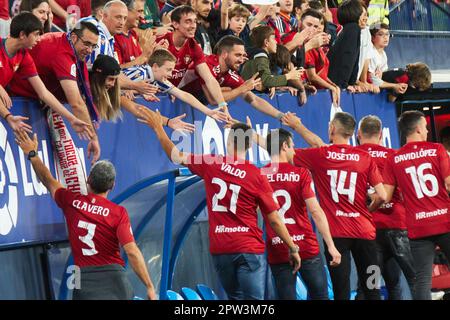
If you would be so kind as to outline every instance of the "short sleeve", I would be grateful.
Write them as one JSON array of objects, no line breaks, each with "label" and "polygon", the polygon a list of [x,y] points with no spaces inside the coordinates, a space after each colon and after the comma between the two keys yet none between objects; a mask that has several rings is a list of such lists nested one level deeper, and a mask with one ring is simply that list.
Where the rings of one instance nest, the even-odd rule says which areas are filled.
[{"label": "short sleeve", "polygon": [[31,77],[37,76],[38,74],[34,61],[30,54],[29,55],[28,51],[24,51],[24,54],[23,59],[16,74],[19,78],[23,79],[27,79]]},{"label": "short sleeve", "polygon": [[259,180],[258,188],[259,186],[259,192],[257,198],[257,202],[262,213],[267,215],[279,209],[279,205],[278,204],[275,200],[273,196],[273,190],[268,181],[266,176],[262,175],[258,176]]},{"label": "short sleeve", "polygon": [[62,209],[65,209],[66,207],[70,206],[76,196],[76,194],[65,188],[59,188],[55,193],[55,201],[58,206]]},{"label": "short sleeve", "polygon": [[295,149],[294,164],[299,167],[304,167],[313,170],[315,162],[317,164],[316,160],[319,149],[317,148],[308,148],[306,149]]},{"label": "short sleeve", "polygon": [[187,166],[191,172],[201,177],[204,177],[207,170],[208,165],[215,163],[218,163],[218,159],[217,156],[209,155],[204,155],[190,154]]},{"label": "short sleeve", "polygon": [[116,235],[118,239],[120,244],[123,246],[131,242],[134,242],[135,240],[132,232],[132,228],[130,223],[128,214],[125,208],[123,208],[122,212],[116,231]]},{"label": "short sleeve", "polygon": [[386,163],[383,170],[383,178],[384,184],[388,185],[395,186],[397,185],[395,176],[394,171],[393,155],[391,155],[386,161]]},{"label": "short sleeve", "polygon": [[63,54],[65,55],[58,56],[58,59],[53,59],[52,68],[53,66],[53,72],[56,76],[58,80],[75,80],[76,82],[77,76],[77,71],[76,62],[67,54]]},{"label": "short sleeve", "polygon": [[317,59],[316,50],[310,50],[305,53],[305,61],[304,65],[306,69],[316,68],[316,61]]},{"label": "short sleeve", "polygon": [[383,180],[379,170],[374,160],[369,156],[368,160],[369,162],[369,170],[368,181],[371,186],[375,186],[381,183],[383,183]]},{"label": "short sleeve", "polygon": [[173,89],[174,87],[174,85],[170,82],[166,80],[167,81],[157,81],[155,82],[156,86],[160,89],[161,93],[166,93]]},{"label": "short sleeve", "polygon": [[313,183],[312,182],[311,174],[308,170],[304,169],[301,174],[301,189],[300,191],[303,199],[309,199],[315,197],[315,193],[312,188]]}]

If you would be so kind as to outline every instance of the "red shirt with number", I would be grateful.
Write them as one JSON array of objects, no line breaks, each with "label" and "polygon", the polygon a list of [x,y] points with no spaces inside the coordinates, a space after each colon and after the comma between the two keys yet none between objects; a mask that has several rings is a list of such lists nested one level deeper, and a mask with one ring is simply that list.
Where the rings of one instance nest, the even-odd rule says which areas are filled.
[{"label": "red shirt with number", "polygon": [[[398,187],[394,193],[391,202],[382,205],[379,210],[373,213],[373,218],[377,229],[397,229],[406,230],[405,210],[402,196]],[[394,149],[388,148],[380,145],[367,143],[356,147],[362,150],[367,151],[374,160],[380,172],[382,173],[388,157],[396,152]]]},{"label": "red shirt with number", "polygon": [[191,171],[204,179],[207,205],[209,214],[209,228],[210,250],[211,254],[228,254],[243,253],[264,254],[265,246],[262,237],[262,230],[258,227],[257,210],[258,206],[263,214],[268,214],[278,209],[278,205],[273,198],[273,191],[266,177],[261,174],[259,169],[248,161],[240,160],[235,161],[232,157],[218,155],[195,155],[191,154],[188,166]]},{"label": "red shirt with number", "polygon": [[[281,218],[284,222],[295,244],[299,245],[301,259],[306,259],[311,258],[319,254],[319,245],[307,213],[305,200],[315,197],[315,193],[312,189],[312,180],[309,171],[304,168],[296,167],[288,163],[271,163],[264,168],[270,172],[265,173],[280,206],[279,213]],[[272,229],[268,223],[266,223],[266,243],[269,263],[274,264],[289,263],[289,252],[288,248],[276,234]]]},{"label": "red shirt with number", "polygon": [[117,205],[105,198],[91,193],[87,195],[83,195],[72,192],[64,188],[59,188],[55,194],[55,200],[58,206],[62,209],[65,216],[68,229],[69,239],[75,264],[80,267],[114,264],[126,265],[121,257],[119,245],[123,246],[130,242],[134,242],[134,239],[127,211],[124,207]]},{"label": "red shirt with number", "polygon": [[326,214],[329,223],[331,235],[336,238],[342,238],[375,239],[376,234],[375,225],[366,205],[366,199],[368,184],[375,186],[383,181],[375,163],[368,153],[349,145],[341,144],[307,149],[296,149],[294,160],[295,165],[308,168],[312,173],[321,206]]},{"label": "red shirt with number", "polygon": [[[6,39],[0,38],[0,86],[6,87],[11,81],[15,76],[22,78],[26,82],[28,83],[28,78],[32,77],[37,76],[37,71],[33,60],[29,53],[25,49],[21,49],[17,51],[15,55],[10,57],[6,50],[5,43]],[[32,88],[30,89],[34,92]]]},{"label": "red shirt with number", "polygon": [[142,49],[139,43],[139,38],[135,30],[131,29],[126,36],[124,33],[114,35],[114,47],[117,54],[119,60],[119,64],[124,64],[132,61],[138,57],[142,54]]},{"label": "red shirt with number", "polygon": [[406,221],[409,237],[415,239],[450,232],[449,197],[445,185],[445,178],[450,176],[450,170],[449,157],[445,149],[441,144],[426,142],[411,142],[406,144],[395,153],[388,158],[384,171],[385,184],[400,187],[401,191],[403,195],[406,212]]},{"label": "red shirt with number", "polygon": [[[65,94],[60,84],[60,80],[72,80],[76,81],[78,76],[78,71],[76,65],[76,58],[73,50],[69,42],[65,33],[47,33],[42,36],[40,41],[33,49],[29,51],[36,64],[37,69],[40,77],[49,91],[53,93],[60,102],[67,102]],[[37,99],[38,98],[28,81],[15,77],[9,88],[13,95],[23,96]],[[88,72],[85,62],[83,70],[85,80],[88,81]]]},{"label": "red shirt with number", "polygon": [[203,52],[199,44],[192,38],[188,38],[185,42],[181,48],[177,49],[173,42],[173,34],[172,32],[158,38],[157,37],[156,43],[163,39],[167,40],[169,44],[168,50],[176,57],[177,61],[170,80],[175,86],[181,88],[192,81],[196,77],[195,72],[195,67],[201,63],[205,62],[205,57]]},{"label": "red shirt with number", "polygon": [[[218,55],[208,55],[205,59],[207,65],[210,70],[212,75],[218,82],[221,87],[228,87],[234,89],[240,86],[245,82],[241,76],[236,72],[230,69],[227,71],[222,71],[220,66],[219,59]],[[182,88],[184,90],[193,94],[200,92],[202,92],[202,87],[205,83],[196,72],[197,80],[191,82]]]}]

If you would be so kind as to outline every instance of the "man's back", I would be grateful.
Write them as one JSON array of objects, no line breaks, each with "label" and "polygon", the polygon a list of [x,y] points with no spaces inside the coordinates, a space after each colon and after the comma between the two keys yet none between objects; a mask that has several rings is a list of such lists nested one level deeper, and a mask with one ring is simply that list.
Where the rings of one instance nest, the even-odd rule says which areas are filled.
[{"label": "man's back", "polygon": [[191,171],[204,179],[209,216],[210,230],[210,250],[212,254],[243,253],[255,253],[260,254],[264,253],[264,243],[262,239],[262,232],[258,227],[256,210],[258,206],[265,215],[278,209],[278,205],[273,201],[272,190],[266,178],[260,174],[260,170],[248,161],[239,160],[235,161],[230,157],[211,155],[191,155],[188,167]]},{"label": "man's back", "polygon": [[449,198],[444,181],[446,177],[450,175],[450,169],[449,158],[444,148],[441,144],[426,142],[410,142],[405,145],[389,158],[384,170],[385,184],[399,186],[404,197],[404,202],[406,210],[406,219],[409,237],[414,239],[450,231]]},{"label": "man's back", "polygon": [[[377,228],[382,229],[386,228],[393,229],[406,229],[405,210],[402,197],[401,196],[399,187],[394,192],[391,202],[383,204],[380,209],[373,213],[373,219]],[[396,152],[395,150],[376,144],[367,143],[356,147],[362,150],[367,151],[374,160],[381,174],[382,173],[388,157]]]},{"label": "man's back", "polygon": [[77,193],[73,193],[67,189],[61,188],[56,191],[55,196],[55,200],[58,205],[63,211],[66,218],[68,228],[69,238],[75,262],[79,267],[94,266],[98,266],[112,264],[119,264],[124,266],[124,262],[120,255],[120,251],[119,244],[124,245],[134,240],[127,212],[124,208],[115,204],[103,197],[91,193],[85,196]]},{"label": "man's back", "polygon": [[302,166],[311,169],[321,205],[327,215],[331,233],[333,237],[348,238],[375,239],[375,229],[371,214],[368,212],[366,204],[367,184],[374,186],[382,182],[378,169],[368,153],[351,146],[342,144],[308,149],[296,149],[294,163],[298,166]]},{"label": "man's back", "polygon": [[[271,163],[265,167],[268,171],[272,166],[272,170],[266,174],[269,182],[274,192],[274,196],[280,205],[279,213],[289,232],[293,239],[294,243],[298,245],[300,249],[300,255],[302,259],[307,259],[319,254],[319,246],[306,210],[305,200],[311,198],[316,197],[312,188],[312,182],[310,174],[307,169],[296,167],[288,163]],[[283,245],[281,240],[275,233],[270,226],[267,226],[267,242],[268,260],[270,264],[288,263],[288,249],[286,245]]]}]

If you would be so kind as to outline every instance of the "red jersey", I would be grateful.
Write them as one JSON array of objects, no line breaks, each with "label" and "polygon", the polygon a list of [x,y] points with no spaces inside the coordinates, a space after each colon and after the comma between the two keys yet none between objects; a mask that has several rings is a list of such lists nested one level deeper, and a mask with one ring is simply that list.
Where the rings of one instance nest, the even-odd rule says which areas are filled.
[{"label": "red jersey", "polygon": [[2,3],[0,5],[0,19],[7,20],[10,18],[9,13],[9,4],[8,0],[2,0]]},{"label": "red jersey", "polygon": [[[186,84],[187,84],[193,80],[187,78],[191,77],[195,77],[194,70],[196,66],[204,62],[205,62],[205,57],[203,52],[199,44],[192,38],[188,38],[180,49],[176,48],[173,42],[173,32],[164,35],[164,36],[157,38],[156,43],[163,39],[168,40],[169,44],[168,50],[176,57],[177,61],[170,80],[175,86],[182,88]],[[188,70],[192,72],[188,74]]]},{"label": "red jersey", "polygon": [[426,142],[411,142],[406,144],[395,153],[389,157],[385,167],[383,176],[385,180],[385,184],[400,187],[402,193],[404,198],[404,203],[406,211],[406,221],[408,232],[408,236],[413,239],[420,238],[450,232],[449,196],[445,187],[445,178],[450,176],[450,170],[449,157],[445,149],[441,144]]},{"label": "red jersey", "polygon": [[[272,172],[266,175],[269,182],[274,192],[273,194],[280,206],[279,213],[281,219],[285,224],[295,244],[299,246],[301,259],[307,259],[313,257],[319,254],[319,245],[307,213],[306,208],[305,200],[316,196],[311,187],[312,183],[311,177],[309,171],[303,168],[296,167],[288,163],[277,163],[274,167]],[[266,244],[268,256],[268,263],[274,264],[289,263],[289,252],[288,248],[272,229],[268,223],[266,223]],[[270,164],[265,167],[270,168]]]},{"label": "red jersey", "polygon": [[321,206],[326,214],[329,223],[331,236],[339,238],[375,239],[376,232],[372,217],[366,206],[366,199],[368,184],[375,186],[383,181],[375,163],[368,153],[349,145],[340,144],[317,148],[303,149],[296,149],[294,160],[295,165],[308,168],[312,173],[316,189],[318,193]]},{"label": "red jersey", "polygon": [[91,193],[87,195],[74,193],[64,188],[59,188],[55,194],[55,200],[58,206],[62,209],[65,216],[68,229],[69,239],[75,264],[80,267],[116,264],[125,265],[123,260],[120,255],[120,251],[119,244],[123,246],[130,242],[134,242],[134,239],[127,211],[124,207],[117,205],[105,198]]},{"label": "red jersey", "polygon": [[[328,76],[329,64],[329,60],[324,52],[322,47],[316,49],[310,50],[305,53],[305,69],[315,68],[316,74],[321,78],[327,82]],[[317,89],[322,89],[324,88],[316,84]],[[306,78],[306,73],[304,73],[304,74]]]},{"label": "red jersey", "polygon": [[[383,204],[380,209],[373,213],[373,219],[377,229],[399,229],[406,230],[405,210],[402,196],[399,188],[396,188],[392,198],[391,202]],[[395,150],[380,145],[367,143],[356,147],[362,150],[367,151],[374,160],[380,172],[383,172],[386,161],[389,156],[395,153]]]},{"label": "red jersey", "polygon": [[[221,69],[219,61],[219,57],[216,55],[208,55],[205,59],[207,65],[210,70],[212,75],[218,82],[221,87],[228,87],[234,89],[240,86],[245,82],[241,76],[236,72],[230,69],[224,72]],[[184,90],[193,94],[200,92],[202,92],[202,87],[205,83],[196,72],[197,81],[191,81],[188,85],[183,87],[183,91]]]},{"label": "red jersey", "polygon": [[[65,33],[47,33],[42,36],[40,41],[33,49],[29,51],[36,64],[39,75],[49,91],[53,93],[60,102],[68,102],[60,84],[60,80],[77,80],[78,73],[76,65],[76,57],[72,48],[67,38]],[[15,95],[23,96],[37,99],[38,98],[28,81],[24,81],[15,77],[10,86],[11,92]],[[84,63],[84,79],[88,80],[88,71]]]},{"label": "red jersey", "polygon": [[206,197],[209,215],[209,228],[210,250],[211,254],[226,254],[245,253],[264,254],[265,246],[262,237],[262,230],[258,227],[257,210],[258,206],[263,214],[268,214],[278,209],[278,205],[273,198],[273,192],[266,177],[260,174],[260,170],[248,161],[234,161],[233,158],[219,155],[191,155],[188,167],[191,171],[204,179],[206,192]]},{"label": "red jersey", "polygon": [[[20,78],[28,83],[27,79],[31,77],[37,76],[37,71],[33,60],[27,50],[23,49],[18,50],[14,56],[12,57],[9,56],[6,50],[5,43],[6,39],[0,38],[0,86],[6,87],[11,81],[15,76]],[[32,92],[34,90],[31,88]]]},{"label": "red jersey", "polygon": [[115,38],[114,45],[115,51],[119,60],[119,64],[124,64],[132,61],[138,57],[142,54],[142,50],[139,44],[139,38],[136,32],[133,29],[128,32],[128,35],[122,34],[117,34],[113,37]]},{"label": "red jersey", "polygon": [[[74,14],[78,15],[77,19],[91,15],[91,0],[55,0],[62,8],[70,14]],[[66,24],[64,20],[54,13],[53,23],[66,30]]]}]

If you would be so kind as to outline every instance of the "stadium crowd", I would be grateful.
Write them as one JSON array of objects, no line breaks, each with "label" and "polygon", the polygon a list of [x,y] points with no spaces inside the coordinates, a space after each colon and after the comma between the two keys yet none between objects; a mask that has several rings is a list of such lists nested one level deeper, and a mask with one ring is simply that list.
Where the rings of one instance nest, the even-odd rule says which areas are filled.
[{"label": "stadium crowd", "polygon": [[[255,93],[268,93],[272,98],[276,91],[288,91],[302,105],[319,89],[329,89],[334,108],[339,111],[341,91],[378,94],[383,88],[389,90],[389,99],[393,101],[408,90],[425,91],[431,86],[431,72],[424,63],[416,62],[390,71],[385,48],[389,45],[390,33],[385,8],[387,1],[344,0],[331,9],[327,1],[310,0],[251,1],[253,5],[230,0],[124,0],[23,0],[15,1],[16,15],[10,19],[8,6],[0,8],[0,115],[16,134],[16,141],[28,156],[35,170],[67,217],[69,236],[76,264],[83,268],[82,286],[92,291],[77,292],[78,299],[114,298],[113,292],[121,292],[117,297],[128,298],[132,295],[124,277],[117,276],[123,269],[104,267],[124,264],[118,253],[120,243],[131,258],[133,268],[148,289],[148,298],[155,299],[154,289],[141,254],[134,242],[126,212],[105,199],[114,183],[115,173],[111,163],[98,162],[88,177],[80,177],[80,185],[73,185],[67,177],[59,177],[62,185],[52,177],[36,156],[37,142],[24,133],[33,131],[25,117],[15,114],[11,96],[22,96],[40,100],[47,113],[53,141],[58,146],[70,136],[61,117],[65,118],[79,135],[89,141],[88,152],[94,164],[100,157],[101,151],[96,130],[102,121],[113,121],[120,117],[123,108],[153,129],[170,159],[187,167],[205,180],[210,228],[210,249],[221,282],[230,299],[264,299],[265,263],[270,265],[279,299],[295,299],[296,271],[300,272],[312,299],[328,299],[326,271],[321,260],[318,240],[308,217],[308,210],[324,240],[325,255],[332,282],[335,299],[346,300],[350,298],[351,255],[357,268],[360,299],[380,299],[380,286],[371,284],[370,277],[374,266],[380,269],[391,299],[401,299],[400,274],[404,273],[414,299],[430,299],[432,263],[436,244],[450,258],[450,216],[448,212],[450,181],[449,156],[441,144],[428,143],[425,116],[418,112],[404,112],[398,124],[407,144],[397,151],[381,146],[381,119],[368,115],[357,125],[352,115],[338,111],[329,125],[329,146],[303,125],[294,111],[283,114]],[[184,114],[170,119],[136,103],[135,96],[142,95],[147,101],[159,101],[157,93],[166,93],[231,127],[226,156],[179,153],[162,127],[193,132],[194,126],[183,121]],[[312,148],[295,150],[291,133],[282,129],[272,131],[266,138],[251,134],[251,123],[236,123],[227,102],[240,96],[257,110],[279,120],[302,136]],[[243,158],[253,139],[271,153],[271,163],[261,171]],[[111,212],[111,222],[98,213],[92,223],[90,207],[81,203],[96,203]],[[257,222],[257,207],[262,211],[267,228],[266,244]],[[106,243],[92,242],[96,224]],[[360,147],[349,146],[349,140],[357,128]],[[109,280],[120,286],[97,285]],[[82,172],[80,161],[74,165],[75,172]],[[74,212],[90,223],[73,218]],[[84,194],[74,195],[63,188]],[[70,104],[72,113],[62,105]]]}]

